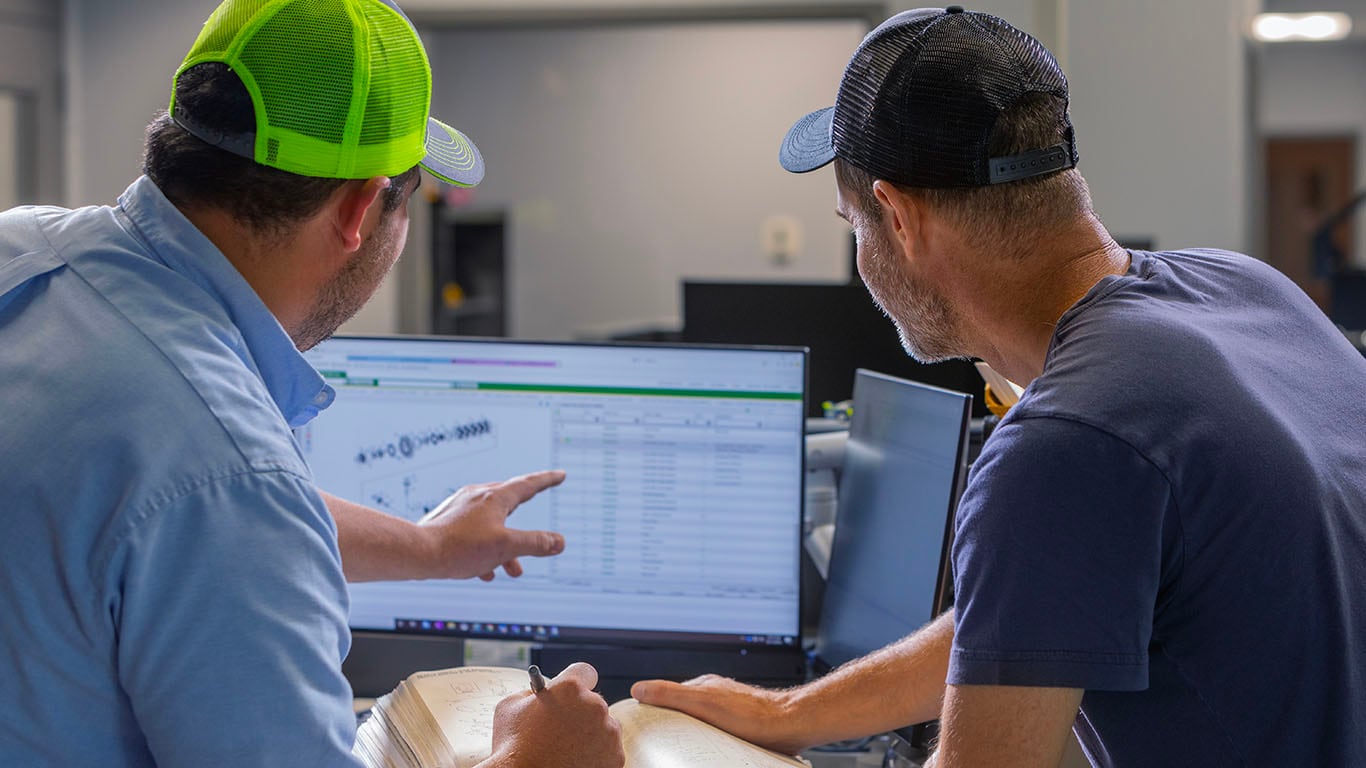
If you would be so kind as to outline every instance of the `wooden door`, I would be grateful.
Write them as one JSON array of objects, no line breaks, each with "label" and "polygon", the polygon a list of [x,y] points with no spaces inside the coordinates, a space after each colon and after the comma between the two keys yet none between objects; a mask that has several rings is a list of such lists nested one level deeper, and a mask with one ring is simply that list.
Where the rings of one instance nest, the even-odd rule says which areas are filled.
[{"label": "wooden door", "polygon": [[[1265,222],[1268,261],[1296,282],[1326,311],[1331,300],[1330,281],[1316,268],[1311,243],[1314,233],[1328,216],[1339,210],[1352,199],[1355,186],[1355,137],[1321,137],[1274,137],[1266,141],[1267,204]],[[1352,262],[1353,228],[1350,219],[1337,227],[1333,234],[1339,257],[1329,268],[1335,271]]]}]

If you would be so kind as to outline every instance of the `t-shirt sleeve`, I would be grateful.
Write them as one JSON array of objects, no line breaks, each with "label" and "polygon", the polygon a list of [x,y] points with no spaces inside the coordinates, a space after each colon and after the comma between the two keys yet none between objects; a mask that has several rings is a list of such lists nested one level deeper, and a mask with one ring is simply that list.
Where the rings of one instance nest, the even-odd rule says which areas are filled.
[{"label": "t-shirt sleeve", "polygon": [[159,766],[355,766],[350,754],[355,732],[349,687],[339,668],[348,647],[347,596],[332,520],[315,492],[303,480],[287,472],[263,472],[216,479],[163,503],[134,529],[107,572],[122,579],[112,617],[118,633],[117,660],[120,680],[150,751]]},{"label": "t-shirt sleeve", "polygon": [[959,511],[953,551],[956,629],[947,682],[956,685],[1013,685],[1126,691],[1148,687],[1148,650],[1164,567],[1176,551],[1168,480],[1126,442],[1092,426],[1057,418],[1034,418],[1003,424],[988,442],[972,474]]}]

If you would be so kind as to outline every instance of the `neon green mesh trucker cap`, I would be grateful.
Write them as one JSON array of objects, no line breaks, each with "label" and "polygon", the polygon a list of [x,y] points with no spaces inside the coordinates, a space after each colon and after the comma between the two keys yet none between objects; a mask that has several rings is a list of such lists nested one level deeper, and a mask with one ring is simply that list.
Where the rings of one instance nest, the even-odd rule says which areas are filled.
[{"label": "neon green mesh trucker cap", "polygon": [[[389,0],[225,0],[210,16],[174,78],[170,114],[178,125],[206,142],[270,167],[309,177],[352,179],[399,175],[417,164],[443,181],[467,188],[483,178],[484,162],[476,147],[460,132],[429,116],[431,93],[431,68],[418,34],[402,11]],[[253,100],[256,130],[252,135],[229,135],[175,105],[175,82],[189,67],[208,62],[226,63],[240,79]]]}]

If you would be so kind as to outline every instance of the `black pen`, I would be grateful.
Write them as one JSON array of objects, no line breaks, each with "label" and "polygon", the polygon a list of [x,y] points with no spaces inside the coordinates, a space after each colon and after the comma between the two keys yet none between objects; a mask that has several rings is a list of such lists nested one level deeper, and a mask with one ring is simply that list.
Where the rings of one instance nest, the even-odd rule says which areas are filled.
[{"label": "black pen", "polygon": [[546,681],[538,666],[533,664],[528,669],[530,680],[530,688],[534,694],[538,694],[545,690],[546,686]]}]

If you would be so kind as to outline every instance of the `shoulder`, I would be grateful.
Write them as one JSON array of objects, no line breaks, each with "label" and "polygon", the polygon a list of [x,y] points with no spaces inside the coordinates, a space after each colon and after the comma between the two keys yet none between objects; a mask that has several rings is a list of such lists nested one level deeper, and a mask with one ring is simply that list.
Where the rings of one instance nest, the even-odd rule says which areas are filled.
[{"label": "shoulder", "polygon": [[5,413],[5,440],[0,441],[0,478],[19,481],[14,472],[23,471],[23,486],[40,495],[18,503],[34,505],[40,497],[67,516],[80,520],[80,537],[115,531],[163,500],[173,498],[210,480],[246,474],[282,472],[302,479],[310,476],[291,433],[257,373],[237,351],[233,330],[149,290],[149,305],[160,312],[155,331],[125,315],[71,278],[49,286],[38,298],[0,324],[0,374],[7,383],[0,391],[0,412]]},{"label": "shoulder", "polygon": [[[1112,488],[1128,482],[1140,483],[1152,489],[1149,495],[1167,497],[1171,488],[1162,466],[1149,455],[1144,446],[1129,439],[1123,432],[1084,414],[1076,416],[1036,415],[1012,410],[987,441],[972,468],[964,498],[963,516],[969,516],[978,508],[996,507],[988,499],[1017,500],[1004,506],[1028,506],[1033,498],[1056,507],[1061,497],[1080,496],[1083,502],[1095,502],[1113,496]],[[1122,471],[1124,479],[1113,477]]]},{"label": "shoulder", "polygon": [[1312,326],[1322,320],[1312,302],[1272,268],[1246,256],[1226,251],[1195,250],[1163,253],[1137,252],[1129,273],[1104,279],[1060,319],[1048,352],[1043,375],[1032,384],[1018,407],[1022,416],[1058,416],[1106,426],[1137,445],[1153,436],[1145,432],[1208,410],[1218,401],[1222,381],[1237,378],[1236,368],[1251,350],[1276,350],[1293,343],[1289,329]]}]

